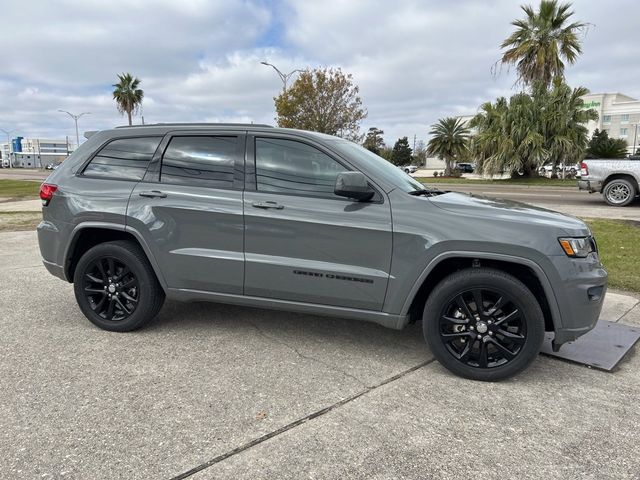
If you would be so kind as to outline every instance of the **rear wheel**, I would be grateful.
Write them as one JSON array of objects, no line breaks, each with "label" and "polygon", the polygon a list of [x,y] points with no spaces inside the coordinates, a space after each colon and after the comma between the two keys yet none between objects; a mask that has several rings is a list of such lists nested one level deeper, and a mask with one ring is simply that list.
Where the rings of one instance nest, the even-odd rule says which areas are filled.
[{"label": "rear wheel", "polygon": [[625,206],[631,203],[637,193],[633,184],[628,180],[622,178],[618,178],[607,183],[603,191],[603,197],[608,204],[614,206]]},{"label": "rear wheel", "polygon": [[524,370],[536,357],[540,350],[544,336],[544,318],[538,302],[529,289],[516,278],[502,271],[486,268],[475,268],[457,272],[447,277],[436,286],[426,302],[423,318],[423,332],[426,340],[439,362],[452,372],[466,378],[485,381],[498,381],[512,376]]},{"label": "rear wheel", "polygon": [[80,259],[74,273],[74,291],[79,307],[87,318],[97,326],[105,330],[122,332],[134,330],[143,326],[156,316],[164,301],[164,293],[144,253],[136,243],[128,241],[117,241],[100,244],[90,249]]}]

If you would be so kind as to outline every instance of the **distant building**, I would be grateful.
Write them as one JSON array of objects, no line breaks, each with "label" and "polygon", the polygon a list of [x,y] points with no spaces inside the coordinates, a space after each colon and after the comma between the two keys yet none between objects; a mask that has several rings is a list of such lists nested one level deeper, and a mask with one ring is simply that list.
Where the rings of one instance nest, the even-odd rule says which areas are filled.
[{"label": "distant building", "polygon": [[629,96],[619,93],[601,93],[599,94],[590,94],[582,97],[585,103],[584,107],[594,109],[598,112],[599,118],[597,121],[590,121],[587,125],[590,137],[596,128],[607,131],[610,137],[623,139],[627,142],[628,148],[628,152],[632,154],[634,145],[636,149],[640,146],[640,107],[640,101]]},{"label": "distant building", "polygon": [[0,156],[4,167],[9,167],[9,156],[11,156],[11,164],[16,167],[29,168],[41,168],[45,167],[49,164],[58,164],[65,160],[74,149],[74,145],[70,144],[68,139],[51,139],[14,137],[9,144],[8,142],[0,143]]}]

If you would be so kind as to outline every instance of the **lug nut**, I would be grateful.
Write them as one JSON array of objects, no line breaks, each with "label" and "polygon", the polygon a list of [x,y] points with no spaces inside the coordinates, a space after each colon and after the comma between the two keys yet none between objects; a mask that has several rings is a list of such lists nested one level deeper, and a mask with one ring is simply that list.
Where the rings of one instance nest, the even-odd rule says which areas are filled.
[{"label": "lug nut", "polygon": [[483,336],[482,338],[482,335],[479,335],[477,336],[478,340],[482,340]]},{"label": "lug nut", "polygon": [[470,330],[474,330],[474,326],[470,326],[470,328],[469,326]]},{"label": "lug nut", "polygon": [[488,320],[487,322],[488,324],[492,324],[493,323],[492,320]]},{"label": "lug nut", "polygon": [[494,333],[490,331],[489,334],[490,335],[492,336],[493,334]]}]

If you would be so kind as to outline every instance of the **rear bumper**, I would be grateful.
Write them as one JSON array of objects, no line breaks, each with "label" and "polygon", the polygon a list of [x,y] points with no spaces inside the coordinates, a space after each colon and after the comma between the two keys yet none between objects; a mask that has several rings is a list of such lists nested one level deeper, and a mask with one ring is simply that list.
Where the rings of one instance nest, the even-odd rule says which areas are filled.
[{"label": "rear bumper", "polygon": [[574,259],[558,257],[555,260],[556,265],[563,278],[563,288],[556,290],[556,296],[561,316],[561,325],[556,325],[554,342],[559,345],[574,340],[587,333],[595,327],[600,315],[607,289],[607,273],[600,263],[597,255],[593,255],[588,259]]},{"label": "rear bumper", "polygon": [[62,250],[61,237],[58,227],[49,221],[43,220],[37,227],[38,240],[41,254],[43,259],[43,263],[47,270],[53,275],[61,279],[68,281],[65,274],[65,270],[62,265],[64,262],[61,254]]},{"label": "rear bumper", "polygon": [[577,181],[579,190],[585,190],[591,193],[597,192],[601,192],[602,188],[602,181],[586,180],[581,179]]}]

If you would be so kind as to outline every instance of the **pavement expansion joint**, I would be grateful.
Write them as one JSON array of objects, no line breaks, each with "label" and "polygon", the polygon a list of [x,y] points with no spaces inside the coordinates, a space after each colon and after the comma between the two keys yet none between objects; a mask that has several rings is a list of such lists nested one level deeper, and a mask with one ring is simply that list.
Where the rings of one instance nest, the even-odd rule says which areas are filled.
[{"label": "pavement expansion joint", "polygon": [[343,399],[333,404],[283,426],[273,431],[248,442],[234,449],[215,457],[214,458],[172,478],[172,480],[180,480],[185,479],[195,474],[227,459],[286,432],[309,421],[324,415],[340,407],[353,401],[366,394],[406,376],[434,362],[435,358],[428,360],[403,371],[361,391],[353,395]]}]

